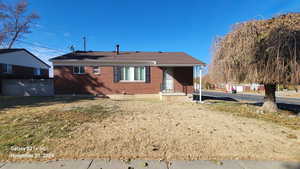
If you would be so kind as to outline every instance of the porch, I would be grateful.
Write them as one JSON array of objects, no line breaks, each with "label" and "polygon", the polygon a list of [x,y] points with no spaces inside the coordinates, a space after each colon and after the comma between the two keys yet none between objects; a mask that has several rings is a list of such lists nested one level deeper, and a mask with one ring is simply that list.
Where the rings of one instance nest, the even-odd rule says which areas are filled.
[{"label": "porch", "polygon": [[160,85],[160,99],[162,100],[166,100],[163,98],[168,98],[183,97],[187,98],[187,96],[193,100],[193,95],[197,95],[197,97],[200,101],[201,91],[201,73],[202,69],[201,66],[195,65],[197,66],[181,67],[161,67],[161,68],[163,72],[163,76],[162,81]]}]

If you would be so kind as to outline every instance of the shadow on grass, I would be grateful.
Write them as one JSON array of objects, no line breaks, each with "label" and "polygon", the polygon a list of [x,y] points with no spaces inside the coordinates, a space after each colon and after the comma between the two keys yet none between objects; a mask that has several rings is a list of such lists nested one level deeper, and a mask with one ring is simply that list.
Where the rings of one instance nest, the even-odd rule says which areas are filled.
[{"label": "shadow on grass", "polygon": [[[296,115],[300,113],[300,105],[292,104],[281,103],[277,103],[277,105],[279,109],[289,111]],[[247,104],[256,106],[260,106],[259,107],[263,105],[263,103],[261,102],[257,102],[255,103],[247,103]]]},{"label": "shadow on grass", "polygon": [[[279,109],[289,111],[296,115],[300,113],[300,105],[294,104],[281,103],[277,103]],[[202,96],[202,100],[204,101],[207,100],[211,100],[226,101],[230,101],[239,102],[239,101],[230,97],[222,97],[206,96]],[[244,103],[247,104],[257,106],[259,107],[263,105],[263,102],[257,102],[255,103]],[[241,104],[243,104],[242,102]]]},{"label": "shadow on grass", "polygon": [[285,164],[286,169],[300,169],[300,164],[296,165],[287,164],[286,166]]},{"label": "shadow on grass", "polygon": [[[75,130],[77,126],[79,126],[85,123],[100,123],[104,120],[116,114],[122,114],[122,113],[118,106],[107,104],[98,104],[94,105],[89,102],[85,103],[86,106],[74,105],[72,107],[62,108],[58,106],[53,109],[49,109],[41,112],[37,111],[32,111],[30,107],[34,110],[34,106],[49,105],[61,103],[68,103],[80,100],[87,100],[94,99],[94,97],[14,97],[13,100],[5,99],[7,103],[6,106],[0,105],[5,108],[20,106],[24,107],[29,106],[29,110],[21,110],[23,113],[6,113],[0,115],[0,159],[3,158],[7,159],[12,146],[22,147],[33,146],[37,147],[44,144],[50,149],[56,145],[51,143],[51,139],[65,138],[71,136],[71,132]],[[17,106],[12,104],[18,102]],[[35,153],[35,149],[31,152]],[[49,140],[50,138],[50,142],[46,142]]]},{"label": "shadow on grass", "polygon": [[96,98],[93,96],[30,96],[22,97],[16,96],[18,97],[12,96],[0,96],[0,110],[7,108],[15,108],[20,106],[33,107],[48,105],[51,105],[61,103],[69,103],[82,100],[92,100]]},{"label": "shadow on grass", "polygon": [[239,101],[230,97],[221,97],[207,96],[202,96],[202,99],[203,101],[208,100],[217,100],[228,101],[232,101],[237,102]]}]

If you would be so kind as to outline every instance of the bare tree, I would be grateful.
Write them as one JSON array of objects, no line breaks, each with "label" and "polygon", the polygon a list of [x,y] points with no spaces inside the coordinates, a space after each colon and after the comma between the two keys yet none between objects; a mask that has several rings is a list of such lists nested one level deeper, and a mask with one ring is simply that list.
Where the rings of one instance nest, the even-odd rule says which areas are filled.
[{"label": "bare tree", "polygon": [[10,48],[14,45],[16,41],[22,38],[26,34],[31,33],[31,28],[34,23],[35,20],[39,18],[39,16],[35,13],[29,13],[27,12],[28,6],[28,4],[26,0],[21,0],[15,4],[7,4],[9,3],[0,2],[0,17],[1,25],[0,40],[1,46],[8,48]]},{"label": "bare tree", "polygon": [[216,78],[225,82],[244,82],[264,84],[265,90],[265,100],[263,106],[264,110],[275,112],[277,109],[275,93],[277,84],[281,84],[285,85],[290,84],[299,84],[300,80],[300,13],[289,13],[265,20],[255,20],[234,25],[231,32],[221,38],[217,39],[214,45],[214,52],[212,64],[210,71]]}]

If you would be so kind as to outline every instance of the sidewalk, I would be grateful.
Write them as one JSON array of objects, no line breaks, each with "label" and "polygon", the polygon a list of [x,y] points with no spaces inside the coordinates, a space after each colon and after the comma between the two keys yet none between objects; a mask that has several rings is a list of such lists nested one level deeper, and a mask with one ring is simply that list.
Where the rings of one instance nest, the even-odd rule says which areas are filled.
[{"label": "sidewalk", "polygon": [[62,161],[39,162],[35,162],[29,163],[30,162],[19,163],[0,163],[0,169],[300,169],[300,163],[289,162],[269,161],[249,161],[237,160],[215,161],[173,161],[169,162],[153,160],[134,160],[130,162],[125,162],[118,160],[66,160]]}]

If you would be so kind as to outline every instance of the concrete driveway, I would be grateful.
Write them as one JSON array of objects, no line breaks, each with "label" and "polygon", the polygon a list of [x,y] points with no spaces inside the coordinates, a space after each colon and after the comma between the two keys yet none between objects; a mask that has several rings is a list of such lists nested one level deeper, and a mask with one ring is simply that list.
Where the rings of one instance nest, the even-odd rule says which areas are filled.
[{"label": "concrete driveway", "polygon": [[67,160],[63,161],[37,162],[27,163],[0,163],[0,168],[3,169],[300,169],[300,163],[289,162],[267,161],[242,161],[238,160],[218,161],[173,161],[169,162],[152,160],[153,161],[143,160],[134,160],[129,162],[125,162],[118,160]]}]

